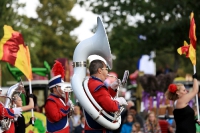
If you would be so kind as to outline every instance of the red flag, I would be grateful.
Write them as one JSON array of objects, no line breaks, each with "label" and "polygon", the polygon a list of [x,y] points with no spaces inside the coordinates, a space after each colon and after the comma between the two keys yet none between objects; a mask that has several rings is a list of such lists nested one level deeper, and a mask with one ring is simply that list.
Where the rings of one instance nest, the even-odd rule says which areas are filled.
[{"label": "red flag", "polygon": [[185,40],[184,42],[184,46],[181,47],[177,49],[177,51],[180,55],[185,54],[186,56],[186,57],[190,58],[191,61],[193,65],[196,65],[196,42],[197,40],[196,35],[195,31],[196,33],[196,27],[194,17],[194,13],[192,12],[190,16],[190,25],[189,36],[190,42],[189,46]]},{"label": "red flag", "polygon": [[190,27],[189,34],[190,42],[192,45],[195,50],[196,48],[196,42],[197,40],[195,30],[196,30],[196,26],[194,18],[194,14],[192,11],[190,18]]},{"label": "red flag", "polygon": [[18,32],[13,30],[12,27],[5,25],[4,26],[4,35],[0,42],[0,60],[1,60],[5,61],[18,68],[27,78],[27,79],[31,80],[32,78],[32,73],[30,59],[30,55],[28,46],[24,44],[24,41],[22,36],[21,33]]}]

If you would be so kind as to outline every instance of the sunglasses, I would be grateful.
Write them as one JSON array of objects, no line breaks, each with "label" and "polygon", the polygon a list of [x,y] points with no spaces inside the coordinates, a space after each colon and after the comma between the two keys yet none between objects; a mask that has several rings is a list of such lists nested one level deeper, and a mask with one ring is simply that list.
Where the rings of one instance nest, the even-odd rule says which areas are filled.
[{"label": "sunglasses", "polygon": [[108,68],[100,68],[103,70],[107,70],[108,72]]}]

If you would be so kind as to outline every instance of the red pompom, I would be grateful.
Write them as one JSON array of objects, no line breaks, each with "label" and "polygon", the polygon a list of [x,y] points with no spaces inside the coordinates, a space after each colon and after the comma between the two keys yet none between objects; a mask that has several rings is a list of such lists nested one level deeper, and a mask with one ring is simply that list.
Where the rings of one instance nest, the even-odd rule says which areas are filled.
[{"label": "red pompom", "polygon": [[171,93],[175,93],[177,90],[177,86],[174,84],[170,84],[168,88]]},{"label": "red pompom", "polygon": [[65,73],[65,71],[61,63],[60,62],[56,60],[54,65],[52,69],[52,71],[54,76],[61,75],[62,79],[64,79]]}]

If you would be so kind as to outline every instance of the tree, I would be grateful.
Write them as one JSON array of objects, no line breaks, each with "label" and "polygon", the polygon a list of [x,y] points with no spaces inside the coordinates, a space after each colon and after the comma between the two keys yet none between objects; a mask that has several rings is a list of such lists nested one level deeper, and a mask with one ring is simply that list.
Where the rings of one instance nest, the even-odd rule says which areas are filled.
[{"label": "tree", "polygon": [[[51,65],[53,64],[55,59],[63,57],[70,59],[72,59],[74,49],[77,44],[77,37],[70,34],[72,30],[80,25],[81,20],[77,21],[74,17],[69,14],[74,5],[75,1],[72,0],[68,1],[56,1],[52,0],[50,1],[44,0],[40,0],[40,6],[37,8],[38,18],[29,18],[24,15],[19,15],[17,11],[19,8],[23,8],[26,4],[18,4],[18,1],[14,0],[4,0],[0,2],[0,17],[2,21],[0,23],[0,36],[3,37],[3,25],[7,24],[8,25],[12,26],[14,30],[22,33],[25,43],[29,46],[31,57],[31,62],[33,67],[38,67],[43,66],[43,62],[46,60]],[[2,75],[6,77],[4,77],[3,86],[5,85],[7,80],[14,80],[14,79],[7,70],[6,63],[2,62],[2,68],[3,72]]]},{"label": "tree", "polygon": [[74,49],[77,44],[77,37],[70,34],[70,32],[80,25],[81,21],[82,20],[76,20],[72,15],[71,17],[70,12],[73,7],[76,1],[72,0],[65,1],[49,0],[40,0],[40,6],[37,7],[38,18],[32,21],[35,23],[31,25],[35,26],[39,26],[37,30],[37,33],[41,42],[41,45],[39,51],[38,50],[37,55],[42,63],[45,59],[51,66],[57,58],[65,58],[72,59]]},{"label": "tree", "polygon": [[[197,38],[200,38],[198,34],[200,27],[198,27],[198,23],[200,20],[200,13],[199,8],[200,2],[196,1],[188,1],[190,0],[180,1],[181,0],[167,2],[164,0],[132,0],[126,1],[104,0],[100,1],[96,0],[91,1],[87,0],[88,1],[78,0],[79,4],[85,7],[95,13],[101,15],[103,19],[106,24],[106,28],[109,32],[110,30],[109,39],[111,43],[111,48],[115,55],[116,54],[117,58],[129,61],[134,57],[138,57],[139,58],[141,54],[148,54],[152,50],[156,50],[157,56],[156,60],[159,60],[160,56],[167,55],[171,55],[170,58],[165,59],[165,64],[174,61],[173,64],[168,65],[174,65],[174,70],[178,69],[180,64],[184,66],[191,73],[192,65],[184,65],[192,62],[184,57],[177,54],[177,48],[183,45],[183,41],[185,40],[189,43],[189,26],[190,22],[189,17],[191,12],[194,11],[197,28]],[[146,38],[146,40],[143,40],[138,37],[142,36]],[[129,64],[126,65],[122,65],[127,68]],[[137,19],[139,15],[141,19]],[[122,57],[126,54],[126,58]],[[198,62],[197,69],[200,64]],[[134,24],[133,21],[137,21]],[[182,63],[183,60],[186,63]],[[114,68],[117,70],[119,68]]]}]

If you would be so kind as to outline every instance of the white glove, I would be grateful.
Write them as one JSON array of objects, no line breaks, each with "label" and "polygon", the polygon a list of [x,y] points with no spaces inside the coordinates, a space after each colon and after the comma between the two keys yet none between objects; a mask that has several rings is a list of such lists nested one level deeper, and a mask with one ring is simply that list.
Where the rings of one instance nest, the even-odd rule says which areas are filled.
[{"label": "white glove", "polygon": [[119,79],[115,81],[109,86],[114,90],[116,90],[119,86],[121,84],[121,80]]},{"label": "white glove", "polygon": [[18,117],[19,116],[15,116],[14,119],[14,121],[17,121]]},{"label": "white glove", "polygon": [[14,110],[14,114],[17,116],[20,116],[21,118],[22,110],[19,106],[18,108],[11,108]]},{"label": "white glove", "polygon": [[67,105],[70,106],[74,111],[74,106],[73,102],[69,99]]},{"label": "white glove", "polygon": [[126,101],[123,97],[118,97],[114,99],[119,102],[120,105],[128,105]]}]

